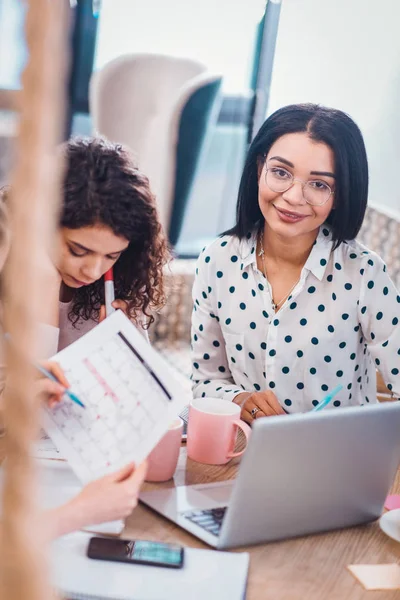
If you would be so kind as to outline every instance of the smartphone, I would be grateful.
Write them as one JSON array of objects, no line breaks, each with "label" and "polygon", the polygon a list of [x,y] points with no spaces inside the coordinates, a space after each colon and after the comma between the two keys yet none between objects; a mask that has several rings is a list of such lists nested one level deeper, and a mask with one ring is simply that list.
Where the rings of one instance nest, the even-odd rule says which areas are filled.
[{"label": "smartphone", "polygon": [[140,540],[125,540],[117,538],[110,538],[92,537],[89,542],[87,552],[87,556],[92,559],[149,565],[172,568],[182,568],[184,561],[184,552],[183,547],[176,545]]}]

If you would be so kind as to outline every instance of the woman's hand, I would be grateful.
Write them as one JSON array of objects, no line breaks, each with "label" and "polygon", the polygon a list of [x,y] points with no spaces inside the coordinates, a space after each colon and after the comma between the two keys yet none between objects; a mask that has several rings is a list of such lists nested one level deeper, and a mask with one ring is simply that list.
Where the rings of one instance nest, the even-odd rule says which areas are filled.
[{"label": "woman's hand", "polygon": [[147,465],[146,461],[136,468],[133,464],[129,464],[118,471],[94,481],[85,486],[79,494],[66,504],[45,513],[45,521],[48,531],[48,538],[52,539],[80,529],[87,526],[125,518],[129,516],[137,504],[139,492],[147,470]]},{"label": "woman's hand", "polygon": [[40,364],[47,370],[51,372],[55,376],[59,383],[53,381],[42,375],[35,383],[35,394],[41,397],[50,408],[52,408],[61,401],[65,392],[65,389],[70,387],[68,380],[67,380],[61,367],[58,363],[50,361],[42,361]]},{"label": "woman's hand", "polygon": [[86,485],[76,498],[72,500],[76,511],[80,514],[82,521],[82,526],[91,524],[91,525],[128,517],[137,505],[139,492],[143,482],[147,469],[147,463],[143,462],[137,469],[133,463],[129,464],[116,472],[105,476]]},{"label": "woman's hand", "polygon": [[[116,310],[120,309],[121,310],[128,316],[128,304],[127,302],[123,300],[117,299],[112,302],[112,307]],[[99,323],[105,320],[106,316],[106,309],[105,305],[102,305],[100,309],[99,319]]]},{"label": "woman's hand", "polygon": [[120,519],[128,517],[136,506],[138,501],[138,495],[147,470],[147,463],[144,462],[136,468],[133,464],[129,464],[115,473],[105,476],[86,485],[79,494],[66,504],[45,513],[45,522],[48,529],[48,537],[52,539],[80,529],[87,526]]},{"label": "woman's hand", "polygon": [[249,393],[242,393],[235,397],[234,402],[241,405],[241,418],[246,422],[251,425],[254,420],[262,417],[288,414],[286,412],[279,403],[274,393],[268,390],[268,391]]}]

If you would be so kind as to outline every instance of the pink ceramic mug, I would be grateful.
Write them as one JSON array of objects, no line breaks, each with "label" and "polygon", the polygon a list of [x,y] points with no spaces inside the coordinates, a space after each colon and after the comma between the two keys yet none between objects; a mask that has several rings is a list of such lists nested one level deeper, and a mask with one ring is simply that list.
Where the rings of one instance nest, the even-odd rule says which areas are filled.
[{"label": "pink ceramic mug", "polygon": [[148,467],[145,479],[150,482],[161,482],[166,481],[172,478],[175,472],[179,456],[182,437],[183,421],[178,417],[170,426],[168,430],[148,456]]},{"label": "pink ceramic mug", "polygon": [[243,431],[247,442],[251,431],[250,427],[240,419],[241,408],[235,403],[218,398],[197,398],[190,403],[187,438],[187,454],[189,458],[198,462],[209,464],[226,464],[232,458],[242,455],[246,448],[239,452],[234,452],[236,437],[239,428]]}]

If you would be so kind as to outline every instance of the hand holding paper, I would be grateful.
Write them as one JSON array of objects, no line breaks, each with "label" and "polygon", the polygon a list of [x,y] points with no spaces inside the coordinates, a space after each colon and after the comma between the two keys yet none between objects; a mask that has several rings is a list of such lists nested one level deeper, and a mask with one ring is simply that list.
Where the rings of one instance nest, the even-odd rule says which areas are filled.
[{"label": "hand holding paper", "polygon": [[[84,487],[68,504],[68,523],[64,517],[65,531],[61,530],[54,532],[52,538],[86,526],[90,523],[91,526],[126,518],[130,515],[137,504],[139,492],[147,470],[147,464],[144,462],[136,468],[134,464],[130,463],[118,471],[91,482]],[[62,527],[63,522],[57,526]]]},{"label": "hand holding paper", "polygon": [[144,339],[131,322],[121,311],[117,311],[87,334],[58,354],[56,358],[71,385],[71,391],[77,395],[85,405],[85,411],[71,402],[64,402],[52,409],[46,408],[43,417],[43,425],[50,437],[63,454],[81,481],[86,482],[121,468],[132,461],[139,465],[156,445],[185,404],[186,392],[175,378],[166,362]]}]

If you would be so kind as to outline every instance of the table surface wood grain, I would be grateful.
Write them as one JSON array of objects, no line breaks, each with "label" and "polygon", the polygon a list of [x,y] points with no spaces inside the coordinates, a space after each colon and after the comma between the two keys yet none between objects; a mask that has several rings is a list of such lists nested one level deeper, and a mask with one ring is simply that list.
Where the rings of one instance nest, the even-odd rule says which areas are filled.
[{"label": "table surface wood grain", "polygon": [[[362,587],[346,569],[346,565],[366,563],[372,564],[400,562],[400,544],[390,539],[380,530],[378,521],[370,524],[326,533],[238,549],[250,552],[250,566],[247,591],[247,600],[363,600],[400,599],[400,591],[367,592]],[[203,542],[143,505],[139,504],[127,522],[124,534],[130,537],[175,543],[185,546],[200,548],[209,548]],[[186,457],[186,449],[183,445],[174,480],[160,484],[145,483],[145,489],[221,481],[234,478],[240,459],[235,459],[225,466],[212,466],[196,463]],[[392,493],[400,493],[400,470],[394,482]]]},{"label": "table surface wood grain", "polygon": [[[400,599],[400,591],[367,592],[362,587],[346,569],[347,565],[364,563],[371,564],[400,562],[400,544],[390,539],[380,529],[377,521],[366,525],[288,540],[237,549],[232,551],[247,551],[250,555],[250,565],[246,600],[383,600]],[[197,548],[209,548],[203,542],[143,505],[139,504],[127,521],[123,534],[127,537],[174,543]],[[187,458],[184,444],[181,450],[178,466],[173,480],[162,484],[146,483],[144,489],[152,489],[227,480],[235,477],[240,459],[234,459],[226,466],[211,466],[197,463]],[[398,471],[391,493],[400,493],[400,470]],[[3,442],[0,438],[0,460],[4,455]]]}]

